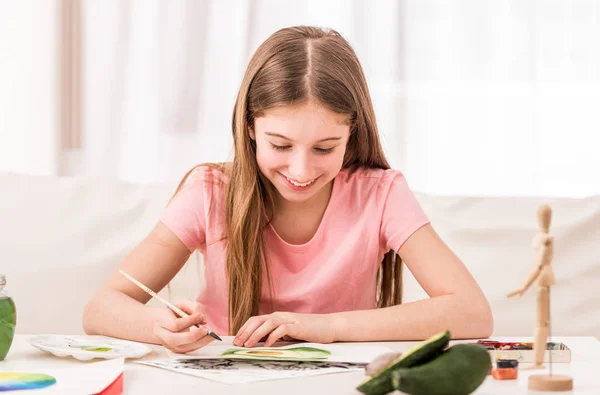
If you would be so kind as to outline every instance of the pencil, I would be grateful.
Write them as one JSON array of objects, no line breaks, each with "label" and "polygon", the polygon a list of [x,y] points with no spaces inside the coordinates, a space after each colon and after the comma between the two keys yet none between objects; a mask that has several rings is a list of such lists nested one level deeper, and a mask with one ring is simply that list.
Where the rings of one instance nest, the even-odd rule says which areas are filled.
[{"label": "pencil", "polygon": [[[180,309],[161,297],[153,291],[131,276],[122,270],[119,270],[120,273],[144,291],[164,304],[176,314],[184,318],[190,316]],[[222,341],[222,339],[207,326],[206,327],[209,335],[217,340]],[[200,328],[199,324],[194,324],[195,327]]]}]

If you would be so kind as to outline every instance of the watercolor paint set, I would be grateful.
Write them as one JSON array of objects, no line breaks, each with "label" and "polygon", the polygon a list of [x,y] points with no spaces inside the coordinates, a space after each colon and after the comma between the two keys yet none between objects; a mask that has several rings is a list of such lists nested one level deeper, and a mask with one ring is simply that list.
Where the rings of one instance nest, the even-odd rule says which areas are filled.
[{"label": "watercolor paint set", "polygon": [[[493,361],[500,360],[516,360],[521,363],[534,363],[534,357],[533,342],[517,342],[489,340],[480,340],[476,342],[488,349]],[[547,347],[544,353],[544,362],[549,362],[551,357],[553,363],[567,363],[571,362],[571,351],[566,344],[559,342],[548,342]]]}]

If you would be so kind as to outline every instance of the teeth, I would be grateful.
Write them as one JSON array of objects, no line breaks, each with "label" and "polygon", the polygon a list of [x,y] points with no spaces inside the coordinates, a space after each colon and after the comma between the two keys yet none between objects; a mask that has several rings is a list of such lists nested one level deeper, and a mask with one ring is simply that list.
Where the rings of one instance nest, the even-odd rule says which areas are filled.
[{"label": "teeth", "polygon": [[314,180],[314,179],[308,182],[304,183],[298,183],[291,179],[287,177],[286,178],[287,180],[295,186],[300,187],[305,187],[311,184]]}]

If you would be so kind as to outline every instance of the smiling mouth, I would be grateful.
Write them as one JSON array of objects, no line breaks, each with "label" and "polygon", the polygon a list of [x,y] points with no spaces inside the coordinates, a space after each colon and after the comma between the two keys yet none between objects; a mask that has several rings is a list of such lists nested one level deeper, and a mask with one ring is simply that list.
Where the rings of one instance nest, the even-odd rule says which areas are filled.
[{"label": "smiling mouth", "polygon": [[312,184],[316,179],[313,179],[309,181],[304,183],[300,183],[286,176],[284,176],[291,184],[297,187],[306,187]]}]

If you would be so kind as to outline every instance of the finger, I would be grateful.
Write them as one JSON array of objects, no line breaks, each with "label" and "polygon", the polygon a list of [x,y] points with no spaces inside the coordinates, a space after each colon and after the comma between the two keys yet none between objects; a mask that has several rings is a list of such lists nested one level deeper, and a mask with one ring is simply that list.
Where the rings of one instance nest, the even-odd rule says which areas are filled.
[{"label": "finger", "polygon": [[207,335],[207,330],[203,328],[197,330],[182,332],[177,332],[175,333],[165,328],[158,324],[155,324],[154,331],[158,338],[161,340],[162,344],[169,348],[178,347],[186,345],[193,343]]},{"label": "finger", "polygon": [[248,339],[255,330],[262,325],[265,320],[268,319],[268,314],[263,316],[259,316],[251,317],[240,329],[234,340],[234,344],[238,346],[245,345]]},{"label": "finger", "polygon": [[197,324],[202,325],[206,324],[205,316],[201,313],[196,313],[187,317],[180,318],[176,318],[167,322],[161,323],[161,327],[162,326],[172,332],[179,332],[187,330]]},{"label": "finger", "polygon": [[[234,339],[234,343],[236,346],[238,341],[241,337],[241,334],[245,332],[246,330],[246,329],[251,321],[252,317],[251,319],[248,319],[240,328],[237,332],[237,333]],[[241,344],[243,344],[242,342]]]},{"label": "finger", "polygon": [[276,329],[271,332],[265,342],[265,346],[268,347],[272,346],[277,340],[282,339],[286,336],[290,329],[290,324],[281,324],[283,325],[279,325]]},{"label": "finger", "polygon": [[190,352],[198,349],[205,346],[215,340],[213,337],[209,336],[205,336],[201,338],[192,343],[181,346],[174,347],[171,351],[182,354]]},{"label": "finger", "polygon": [[264,337],[268,335],[281,325],[280,321],[271,317],[266,320],[249,336],[248,340],[244,342],[244,347],[252,347]]},{"label": "finger", "polygon": [[190,315],[197,313],[201,313],[204,314],[205,310],[203,305],[193,300],[187,299],[181,299],[174,303],[176,307],[177,307],[185,312]]},{"label": "finger", "polygon": [[195,329],[191,331],[177,332],[172,332],[159,325],[155,325],[155,333],[164,345],[171,347],[179,346],[195,342],[197,340],[207,335],[207,331],[206,328],[202,327],[199,329],[193,328]]}]

